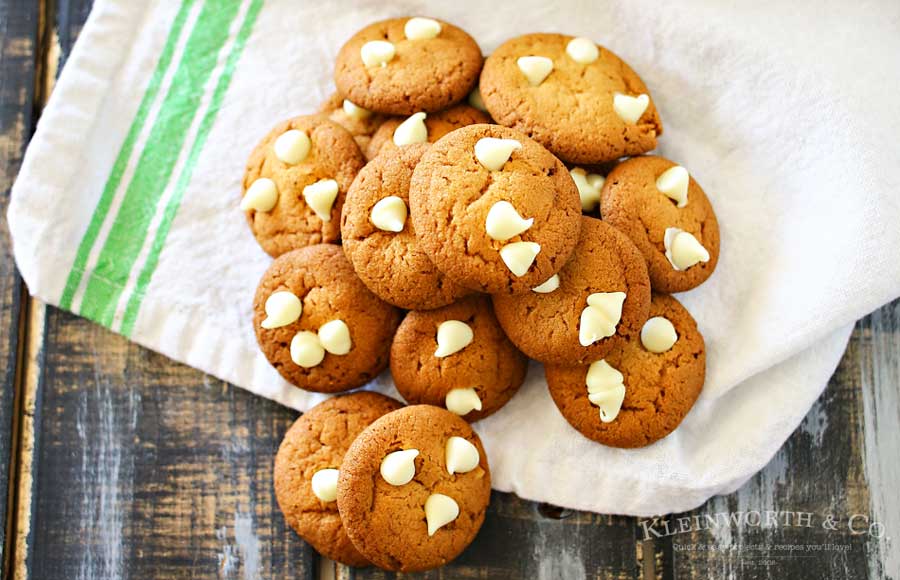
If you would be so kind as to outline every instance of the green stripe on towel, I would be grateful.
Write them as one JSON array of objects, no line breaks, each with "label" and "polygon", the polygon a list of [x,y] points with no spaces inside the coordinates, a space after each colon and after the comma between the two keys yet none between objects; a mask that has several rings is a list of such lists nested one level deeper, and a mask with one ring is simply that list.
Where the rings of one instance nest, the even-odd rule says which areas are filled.
[{"label": "green stripe on towel", "polygon": [[148,285],[158,264],[159,257],[172,222],[180,204],[185,190],[190,182],[193,170],[215,120],[218,111],[229,86],[236,66],[264,0],[253,0],[230,53],[221,76],[216,87],[208,110],[202,121],[197,137],[190,151],[190,155],[180,176],[174,193],[167,206],[162,220],[157,231],[148,257],[140,273],[134,290],[129,298],[122,323],[121,332],[126,336],[130,337]]},{"label": "green stripe on towel", "polygon": [[182,58],[143,151],[140,155],[133,178],[126,191],[120,208],[88,282],[79,313],[108,327],[112,324],[118,300],[145,240],[158,203],[168,183],[204,94],[205,87],[217,63],[219,53],[228,39],[231,24],[238,12],[241,3],[230,0],[208,0],[204,5],[184,50]]},{"label": "green stripe on towel", "polygon": [[164,77],[171,63],[174,52],[194,0],[184,0],[174,20],[155,69],[145,91],[136,114],[117,156],[100,198],[92,216],[87,230],[80,243],[60,301],[60,307],[71,310],[74,296],[81,282],[90,252],[94,245],[124,173],[136,141],[143,128],[152,105],[156,98]]}]

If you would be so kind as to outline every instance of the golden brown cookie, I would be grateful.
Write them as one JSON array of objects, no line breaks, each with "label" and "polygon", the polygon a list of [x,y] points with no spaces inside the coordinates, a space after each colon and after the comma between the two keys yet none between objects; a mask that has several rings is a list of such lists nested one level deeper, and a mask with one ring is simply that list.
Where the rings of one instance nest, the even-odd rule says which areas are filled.
[{"label": "golden brown cookie", "polygon": [[254,315],[253,323],[259,345],[268,360],[287,381],[305,390],[332,393],[361,387],[388,366],[390,343],[401,317],[400,311],[371,293],[356,275],[339,246],[320,244],[283,254],[273,262],[260,281],[253,303]]},{"label": "golden brown cookie", "polygon": [[701,284],[713,273],[718,261],[720,245],[719,227],[715,213],[704,191],[685,169],[664,158],[655,156],[640,156],[622,162],[609,173],[601,193],[601,212],[604,220],[628,235],[646,259],[653,289],[662,292],[679,292],[689,290]]},{"label": "golden brown cookie", "polygon": [[449,133],[433,145],[416,167],[410,187],[410,213],[421,246],[439,269],[464,286],[491,294],[513,294],[525,292],[549,278],[562,268],[575,246],[580,225],[581,207],[577,189],[565,166],[541,145],[514,130],[494,125],[471,125]]},{"label": "golden brown cookie", "polygon": [[549,364],[584,364],[601,358],[616,347],[620,347],[638,333],[646,320],[650,301],[650,284],[645,263],[640,253],[628,237],[604,222],[586,216],[581,218],[581,235],[572,257],[557,276],[525,294],[513,296],[493,296],[496,315],[509,339],[529,357]]},{"label": "golden brown cookie", "polygon": [[471,292],[448,279],[432,263],[420,248],[412,224],[407,215],[409,199],[409,184],[415,166],[430,145],[419,143],[399,148],[387,148],[361,171],[349,190],[342,217],[342,235],[344,252],[359,276],[369,289],[384,300],[401,308],[426,310],[446,305]]},{"label": "golden brown cookie", "polygon": [[527,34],[507,41],[487,58],[480,80],[482,98],[492,117],[500,124],[518,129],[545,146],[562,159],[570,163],[592,164],[638,154],[655,149],[657,137],[662,133],[662,125],[647,88],[638,75],[623,61],[609,50],[590,41],[559,34]]},{"label": "golden brown cookie", "polygon": [[[319,113],[327,115],[330,120],[342,126],[350,132],[362,152],[365,153],[373,135],[384,122],[392,117],[372,112],[358,106],[346,99],[339,93],[335,92],[320,106]],[[372,158],[366,154],[367,159]]]},{"label": "golden brown cookie", "polygon": [[671,296],[654,293],[650,311],[651,318],[641,334],[623,346],[608,353],[605,358],[588,366],[546,366],[545,371],[550,393],[561,413],[569,423],[585,436],[606,445],[627,448],[646,446],[666,436],[678,427],[699,396],[705,380],[705,347],[703,338],[689,312]]},{"label": "golden brown cookie", "polygon": [[483,60],[480,49],[472,37],[457,27],[442,21],[420,18],[397,18],[371,24],[353,35],[341,49],[336,60],[334,79],[339,92],[360,106],[376,112],[399,115],[410,115],[418,111],[430,112],[444,109],[464,99],[476,84]]},{"label": "golden brown cookie", "polygon": [[448,411],[428,405],[417,405],[400,409],[381,417],[359,435],[346,454],[340,470],[337,500],[345,530],[358,550],[374,564],[387,570],[409,572],[426,570],[447,564],[455,558],[473,541],[483,522],[490,497],[490,473],[486,454],[478,437],[464,420]]},{"label": "golden brown cookie", "polygon": [[409,312],[396,332],[391,349],[391,372],[398,391],[409,404],[428,404],[446,408],[470,422],[474,422],[490,415],[507,403],[518,390],[525,378],[528,361],[505,336],[494,314],[490,299],[485,296],[473,296],[436,310]]},{"label": "golden brown cookie", "polygon": [[317,405],[297,419],[285,434],[275,459],[274,474],[274,486],[277,502],[288,524],[306,541],[323,556],[351,566],[364,566],[370,564],[355,548],[343,529],[336,501],[336,477],[345,453],[360,432],[381,416],[402,407],[401,403],[379,394],[370,392],[359,392],[329,399]]},{"label": "golden brown cookie", "polygon": [[[470,106],[460,104],[439,112],[427,114],[423,122],[426,130],[425,134],[428,143],[434,143],[449,132],[467,125],[490,123],[490,116]],[[405,119],[401,118],[391,118],[383,123],[374,133],[365,151],[367,158],[372,159],[386,146],[390,148],[397,148],[394,138],[395,131]]]},{"label": "golden brown cookie", "polygon": [[337,242],[340,234],[340,217],[345,193],[365,160],[351,134],[339,125],[330,121],[323,115],[312,115],[293,118],[278,124],[253,151],[248,161],[243,183],[241,206],[255,237],[265,251],[275,257],[288,251],[313,244]]}]

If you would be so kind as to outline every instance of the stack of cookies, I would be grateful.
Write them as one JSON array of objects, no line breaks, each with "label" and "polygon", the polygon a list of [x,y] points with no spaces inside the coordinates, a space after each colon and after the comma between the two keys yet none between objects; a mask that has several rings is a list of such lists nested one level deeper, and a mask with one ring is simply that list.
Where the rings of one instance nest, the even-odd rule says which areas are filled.
[{"label": "stack of cookies", "polygon": [[275,464],[277,499],[292,527],[323,554],[351,565],[373,564],[397,571],[423,570],[449,562],[471,542],[482,523],[489,498],[490,474],[484,448],[468,424],[500,411],[523,383],[529,358],[543,362],[550,394],[563,417],[584,436],[605,445],[630,448],[648,445],[674,431],[696,401],[705,379],[705,342],[689,312],[670,293],[692,290],[713,274],[719,253],[718,221],[704,192],[685,167],[647,152],[655,148],[663,127],[646,85],[623,60],[588,39],[555,34],[528,34],[505,42],[485,60],[473,38],[450,23],[428,18],[401,18],[375,23],[356,33],[340,50],[335,67],[336,93],[314,114],[280,122],[252,153],[245,174],[241,207],[258,242],[275,260],[260,281],[254,301],[254,329],[263,354],[288,382],[310,391],[334,393],[360,388],[388,367],[408,408],[380,395],[362,392],[329,399],[301,417],[286,435]]}]

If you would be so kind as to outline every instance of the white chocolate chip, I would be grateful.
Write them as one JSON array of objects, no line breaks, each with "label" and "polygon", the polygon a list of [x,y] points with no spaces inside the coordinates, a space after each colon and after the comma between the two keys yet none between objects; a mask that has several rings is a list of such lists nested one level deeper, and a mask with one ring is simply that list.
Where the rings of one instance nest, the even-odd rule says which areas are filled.
[{"label": "white chocolate chip", "polygon": [[626,123],[631,125],[636,124],[646,110],[649,105],[649,96],[645,94],[641,94],[637,97],[626,95],[619,93],[615,93],[613,99],[613,107],[616,114]]},{"label": "white chocolate chip", "polygon": [[685,270],[698,263],[703,262],[708,262],[710,258],[710,254],[692,234],[678,228],[666,228],[664,237],[665,256],[676,271]]},{"label": "white chocolate chip", "polygon": [[510,157],[513,151],[523,148],[521,144],[518,140],[487,137],[479,140],[475,145],[474,150],[476,158],[482,166],[491,171],[497,171],[501,170]]},{"label": "white chocolate chip", "polygon": [[302,313],[302,303],[298,297],[289,291],[279,291],[271,294],[267,299],[264,306],[266,314],[266,318],[259,325],[265,329],[272,329],[282,327],[297,321]]},{"label": "white chocolate chip", "polygon": [[665,352],[672,348],[678,339],[677,333],[671,321],[664,317],[659,316],[648,319],[642,328],[640,336],[643,346],[649,351],[657,354]]},{"label": "white chocolate chip", "polygon": [[333,179],[323,179],[304,187],[302,194],[306,202],[318,217],[324,222],[329,222],[331,219],[331,213],[334,202],[338,194],[338,183]]},{"label": "white chocolate chip", "polygon": [[440,33],[442,28],[440,23],[434,19],[418,17],[413,17],[408,20],[404,27],[405,36],[410,40],[423,40],[435,38]]},{"label": "white chocolate chip", "polygon": [[464,474],[470,472],[478,466],[480,459],[480,455],[476,446],[464,438],[456,436],[452,436],[447,441],[445,448],[445,456],[448,473],[452,475],[456,473]]},{"label": "white chocolate chip", "polygon": [[457,502],[448,496],[436,493],[429,496],[425,503],[424,508],[427,524],[428,535],[432,537],[438,529],[455,520],[458,516],[460,511]]},{"label": "white chocolate chip", "polygon": [[242,199],[240,205],[241,210],[245,211],[254,210],[262,212],[270,212],[274,207],[278,198],[278,194],[275,182],[268,178],[257,178],[247,190]]},{"label": "white chocolate chip", "polygon": [[290,165],[294,165],[306,159],[311,147],[311,142],[308,134],[304,131],[291,129],[287,131],[278,137],[275,142],[273,147],[277,158],[283,162]]},{"label": "white chocolate chip", "polygon": [[441,323],[438,327],[436,339],[437,343],[437,348],[433,356],[440,358],[446,357],[458,352],[469,345],[474,340],[474,333],[469,325],[459,320],[449,320]]},{"label": "white chocolate chip", "polygon": [[348,117],[358,120],[363,120],[369,118],[372,114],[370,110],[365,109],[346,99],[344,99],[342,105],[343,110]]},{"label": "white chocolate chip", "polygon": [[541,56],[524,56],[517,59],[517,63],[518,67],[532,86],[538,86],[547,78],[554,68],[553,61],[549,58]]},{"label": "white chocolate chip", "polygon": [[515,276],[520,277],[525,275],[533,263],[541,248],[539,244],[534,242],[515,242],[506,245],[499,251],[501,258],[506,266]]},{"label": "white chocolate chip", "polygon": [[600,195],[602,188],[605,183],[605,178],[601,175],[594,173],[588,173],[582,168],[577,167],[570,170],[570,174],[577,187],[579,194],[583,211],[589,212],[594,210],[600,202]]},{"label": "white chocolate chip", "polygon": [[534,292],[544,294],[552,292],[559,288],[560,284],[560,279],[557,273],[543,283],[531,289]]},{"label": "white chocolate chip", "polygon": [[428,136],[427,128],[424,122],[427,113],[421,112],[417,112],[412,115],[402,122],[395,130],[393,134],[393,141],[395,145],[400,146],[418,143],[423,143],[427,142]]},{"label": "white chocolate chip", "polygon": [[387,41],[381,40],[374,40],[366,43],[361,47],[360,54],[362,61],[366,67],[380,66],[384,66],[395,57],[395,48],[393,44]]},{"label": "white chocolate chip", "polygon": [[474,410],[478,411],[482,410],[482,403],[477,393],[474,388],[456,388],[449,391],[445,398],[445,406],[451,412],[458,415],[463,416]]},{"label": "white chocolate chip", "polygon": [[410,449],[406,450],[401,450],[390,453],[383,458],[380,468],[380,473],[383,479],[392,486],[401,486],[410,482],[415,475],[415,465],[414,460],[419,454],[418,449]]},{"label": "white chocolate chip", "polygon": [[310,331],[301,331],[294,335],[290,345],[290,353],[292,361],[299,366],[306,368],[311,368],[316,366],[321,363],[325,355],[325,351],[321,344],[317,335]]},{"label": "white chocolate chip", "polygon": [[343,320],[336,319],[323,324],[318,331],[318,336],[321,346],[329,353],[335,355],[344,355],[348,354],[352,347],[352,343],[349,328]]},{"label": "white chocolate chip", "polygon": [[503,200],[493,204],[487,215],[485,224],[487,234],[493,239],[499,241],[505,241],[526,231],[531,227],[534,221],[533,218],[524,219],[510,202]]},{"label": "white chocolate chip", "polygon": [[613,421],[617,416],[624,400],[625,393],[624,378],[621,372],[609,365],[606,361],[602,359],[591,364],[588,371],[586,379],[589,401],[600,408],[600,417],[602,422],[607,423]]},{"label": "white chocolate chip", "polygon": [[402,232],[408,215],[408,210],[404,200],[397,196],[388,196],[379,200],[373,207],[370,214],[370,220],[375,227],[382,230],[392,232]]},{"label": "white chocolate chip", "polygon": [[657,189],[671,199],[677,202],[677,207],[681,208],[687,205],[688,199],[689,173],[683,166],[673,166],[660,175],[656,182]]},{"label": "white chocolate chip", "polygon": [[312,475],[311,484],[314,495],[320,500],[324,502],[331,502],[336,500],[337,490],[337,484],[340,470],[332,468],[320,469]]},{"label": "white chocolate chip", "polygon": [[487,112],[480,90],[480,89],[477,85],[474,90],[470,93],[468,97],[468,101],[469,105],[478,110],[483,112]]},{"label": "white chocolate chip", "polygon": [[616,331],[616,325],[620,322],[623,304],[626,297],[625,292],[609,292],[607,293],[594,293],[588,296],[587,301],[588,306],[583,309],[580,320],[579,331],[579,341],[581,345],[586,347],[601,339],[614,335]]},{"label": "white chocolate chip", "polygon": [[581,37],[571,39],[566,47],[566,51],[570,58],[576,62],[582,64],[590,64],[597,60],[599,56],[599,49],[593,41],[587,38]]}]

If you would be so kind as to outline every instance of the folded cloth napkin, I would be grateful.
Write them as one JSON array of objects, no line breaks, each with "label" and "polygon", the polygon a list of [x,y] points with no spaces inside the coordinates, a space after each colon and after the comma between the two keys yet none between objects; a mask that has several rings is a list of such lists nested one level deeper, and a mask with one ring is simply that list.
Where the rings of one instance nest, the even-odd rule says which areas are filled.
[{"label": "folded cloth napkin", "polygon": [[[640,450],[613,450],[584,439],[562,419],[549,398],[540,365],[532,364],[525,386],[505,409],[476,425],[490,454],[495,487],[531,499],[600,512],[646,515],[691,509],[714,494],[734,491],[773,456],[822,391],[846,344],[853,321],[900,294],[900,152],[895,139],[900,132],[898,3],[852,2],[657,3],[638,1],[485,3],[481,1],[372,3],[347,1],[298,3],[287,0],[214,0],[157,1],[98,0],[41,119],[12,194],[9,217],[17,263],[33,295],[87,317],[146,346],[261,395],[303,411],[323,398],[287,385],[259,353],[251,326],[251,301],[258,279],[271,261],[255,243],[238,205],[243,166],[252,147],[280,119],[313,111],[332,91],[332,64],[341,45],[354,31],[377,19],[414,14],[443,18],[469,31],[488,54],[507,38],[533,31],[557,31],[593,38],[631,63],[649,86],[666,128],[658,152],[686,166],[707,192],[718,214],[722,235],[720,264],[710,282],[679,297],[697,319],[708,347],[708,378],[700,400],[679,429],[661,442]],[[387,373],[371,386],[396,396]]]}]

